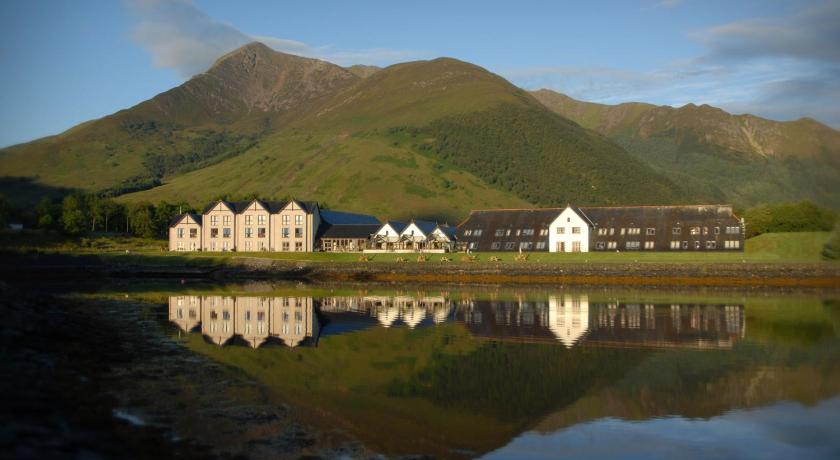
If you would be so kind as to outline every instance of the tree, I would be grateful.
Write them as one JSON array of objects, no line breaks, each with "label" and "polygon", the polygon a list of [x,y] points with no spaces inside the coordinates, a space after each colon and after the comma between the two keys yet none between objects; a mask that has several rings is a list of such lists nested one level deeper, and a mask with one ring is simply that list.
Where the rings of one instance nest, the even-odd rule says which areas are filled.
[{"label": "tree", "polygon": [[56,216],[58,213],[54,204],[48,197],[43,197],[38,203],[35,208],[36,219],[38,227],[44,229],[51,229],[55,227],[57,222],[57,218]]},{"label": "tree", "polygon": [[167,236],[169,224],[172,218],[178,214],[178,205],[170,204],[164,201],[159,203],[155,208],[154,220],[155,228],[155,234],[159,237],[163,237]]},{"label": "tree", "polygon": [[155,237],[156,233],[154,214],[154,206],[150,203],[146,202],[143,202],[128,206],[128,217],[131,229],[136,235],[151,238]]},{"label": "tree", "polygon": [[81,233],[85,229],[87,220],[82,197],[76,194],[72,194],[65,197],[62,203],[61,221],[64,231],[69,234],[74,235]]}]

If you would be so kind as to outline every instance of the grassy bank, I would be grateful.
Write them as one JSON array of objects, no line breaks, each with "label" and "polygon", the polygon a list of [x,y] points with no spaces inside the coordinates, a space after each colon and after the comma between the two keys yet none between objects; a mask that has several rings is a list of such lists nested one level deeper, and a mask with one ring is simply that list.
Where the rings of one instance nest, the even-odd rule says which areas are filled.
[{"label": "grassy bank", "polygon": [[[162,265],[175,264],[210,265],[252,261],[256,259],[287,261],[343,263],[360,262],[360,253],[285,253],[273,252],[259,253],[204,252],[196,253],[166,251],[167,241],[129,237],[95,236],[71,239],[48,234],[26,233],[4,235],[2,248],[15,251],[96,256],[128,262],[147,260]],[[509,252],[489,253],[476,253],[473,263],[481,264],[495,258],[502,264],[555,263],[559,264],[568,263],[656,263],[691,264],[752,262],[763,263],[812,263],[821,261],[820,251],[830,235],[826,232],[800,232],[796,233],[773,233],[761,235],[747,240],[744,252],[643,252],[527,253],[527,261],[517,260],[517,254]],[[418,264],[418,254],[369,254],[367,264],[392,263],[404,258],[406,264]],[[463,253],[449,254],[427,254],[425,263],[442,264],[468,261]],[[448,262],[442,261],[443,256],[452,260]]]}]

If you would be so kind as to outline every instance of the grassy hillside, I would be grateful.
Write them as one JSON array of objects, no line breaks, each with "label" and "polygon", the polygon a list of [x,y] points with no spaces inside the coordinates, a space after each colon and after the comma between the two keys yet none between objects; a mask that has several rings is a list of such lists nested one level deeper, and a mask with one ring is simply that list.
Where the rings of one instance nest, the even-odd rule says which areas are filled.
[{"label": "grassy hillside", "polygon": [[471,64],[445,58],[397,65],[383,69],[327,98],[284,128],[260,140],[260,144],[244,154],[215,165],[173,178],[160,187],[126,196],[127,201],[184,198],[199,204],[223,193],[259,193],[266,196],[294,196],[323,201],[333,207],[374,213],[381,217],[400,218],[414,215],[457,222],[475,207],[512,207],[580,201],[588,203],[615,203],[624,200],[649,203],[665,203],[685,200],[672,183],[634,159],[611,141],[550,112],[529,95],[498,76]]},{"label": "grassy hillside", "polygon": [[548,108],[612,139],[634,156],[683,186],[690,195],[699,199],[731,202],[745,207],[757,204],[808,199],[840,210],[840,133],[813,120],[803,119],[791,122],[776,122],[749,115],[732,115],[714,107],[689,104],[681,108],[661,107],[648,104],[630,103],[612,106],[578,101],[548,89],[531,93]]}]

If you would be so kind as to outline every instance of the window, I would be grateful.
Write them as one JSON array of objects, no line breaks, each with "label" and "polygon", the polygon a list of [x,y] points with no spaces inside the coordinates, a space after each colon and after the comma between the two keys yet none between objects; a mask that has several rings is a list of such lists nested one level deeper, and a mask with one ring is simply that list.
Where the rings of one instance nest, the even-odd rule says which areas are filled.
[{"label": "window", "polygon": [[626,244],[626,249],[631,250],[639,249],[640,245],[640,242],[638,241],[627,241]]},{"label": "window", "polygon": [[229,321],[231,317],[229,311],[225,310],[224,312],[223,310],[222,319],[225,321]]},{"label": "window", "polygon": [[535,234],[535,230],[533,229],[524,229],[523,228],[522,233],[524,236],[532,236]]},{"label": "window", "polygon": [[491,244],[491,248],[492,250],[496,250],[500,249],[501,245],[501,243],[499,242],[494,242]]},{"label": "window", "polygon": [[475,242],[470,242],[468,246],[471,250],[475,249],[477,247],[477,243]]},{"label": "window", "polygon": [[495,237],[499,237],[504,236],[504,229],[497,229],[495,232]]},{"label": "window", "polygon": [[230,248],[230,243],[227,241],[226,240],[223,244],[223,249],[224,251],[228,251]]},{"label": "window", "polygon": [[295,251],[300,252],[304,251],[303,250],[303,243],[301,242],[296,242],[295,245]]},{"label": "window", "polygon": [[281,221],[283,225],[289,225],[290,222],[289,215],[282,215],[281,217]]},{"label": "window", "polygon": [[580,234],[581,232],[581,227],[572,227],[572,234]]},{"label": "window", "polygon": [[696,249],[700,249],[701,247],[701,242],[699,241],[695,241],[694,248]]},{"label": "window", "polygon": [[179,238],[183,238],[184,236],[184,229],[182,228],[178,228],[177,231],[177,237]]},{"label": "window", "polygon": [[246,215],[245,217],[244,215],[245,221],[245,225],[251,225],[252,223],[252,216],[250,215]]},{"label": "window", "polygon": [[706,249],[716,249],[716,242],[714,241],[707,241],[706,244]]},{"label": "window", "polygon": [[603,236],[607,234],[607,229],[605,228],[599,228],[598,230],[597,228],[597,233],[599,236]]},{"label": "window", "polygon": [[258,225],[265,225],[266,223],[266,216],[264,215],[258,215],[257,218]]},{"label": "window", "polygon": [[505,251],[506,250],[510,250],[514,249],[515,243],[513,242],[506,242],[504,246]]},{"label": "window", "polygon": [[507,229],[505,233],[505,236],[510,236],[511,232],[511,229]]},{"label": "window", "polygon": [[626,228],[625,230],[625,228],[621,228],[620,231],[620,235],[625,235]]},{"label": "window", "polygon": [[688,241],[682,241],[681,245],[681,249],[688,249]]},{"label": "window", "polygon": [[646,241],[644,247],[646,249],[650,249],[650,250],[654,249],[654,242],[652,241]]},{"label": "window", "polygon": [[738,249],[740,246],[740,241],[738,240],[734,240],[730,241],[725,241],[724,247],[727,249]]},{"label": "window", "polygon": [[720,227],[714,227],[714,233],[715,235],[719,235],[720,233]]},{"label": "window", "polygon": [[557,234],[565,234],[565,227],[557,227]]},{"label": "window", "polygon": [[212,215],[210,219],[211,226],[212,225],[217,225],[218,223],[218,218],[216,215]]},{"label": "window", "polygon": [[183,241],[178,241],[177,244],[177,250],[183,250]]},{"label": "window", "polygon": [[545,241],[541,241],[536,243],[536,249],[539,250],[544,250],[546,247],[547,243]]},{"label": "window", "polygon": [[740,227],[736,226],[727,226],[726,229],[726,233],[729,234],[739,234],[740,232]]},{"label": "window", "polygon": [[520,249],[525,250],[531,250],[533,246],[533,243],[531,242],[521,242],[519,246]]},{"label": "window", "polygon": [[628,234],[631,235],[639,235],[641,229],[639,228],[628,228]]},{"label": "window", "polygon": [[609,250],[610,249],[616,249],[617,247],[617,242],[613,241],[609,241],[607,246]]},{"label": "window", "polygon": [[546,228],[542,229],[541,229],[539,233],[540,236],[547,236],[548,234],[548,229]]},{"label": "window", "polygon": [[670,246],[671,249],[679,249],[680,247],[680,242],[678,241],[671,241]]},{"label": "window", "polygon": [[218,228],[211,228],[210,231],[210,237],[213,238],[217,238],[218,236]]},{"label": "window", "polygon": [[295,215],[295,225],[303,225],[303,215]]},{"label": "window", "polygon": [[615,229],[614,228],[610,228],[609,231],[609,235],[614,235],[615,232],[614,231]]},{"label": "window", "polygon": [[[472,230],[469,229],[464,231],[464,236],[471,236],[472,234]],[[386,232],[386,237],[387,235],[387,230]]]},{"label": "window", "polygon": [[231,234],[231,229],[229,228],[223,228],[223,237],[226,238],[230,238]]},{"label": "window", "polygon": [[283,252],[284,251],[289,251],[290,246],[289,243],[290,242],[283,242],[281,246]]},{"label": "window", "polygon": [[681,227],[673,227],[672,232],[673,235],[680,235],[681,233]]},{"label": "window", "polygon": [[704,225],[702,233],[704,235],[708,235],[708,227],[705,227]]},{"label": "window", "polygon": [[694,226],[690,228],[690,235],[699,235],[700,233],[700,227],[698,226]]},{"label": "window", "polygon": [[251,238],[252,236],[252,228],[248,227],[249,228],[245,228],[245,238]]},{"label": "window", "polygon": [[230,225],[231,217],[230,215],[226,215],[224,216],[223,217],[223,224],[226,225]]},{"label": "window", "polygon": [[192,238],[197,238],[197,233],[198,233],[196,228],[191,228],[189,232],[189,237]]},{"label": "window", "polygon": [[295,234],[294,232],[295,238],[302,238],[303,236],[303,229],[299,227],[295,228]]},{"label": "window", "polygon": [[597,250],[601,250],[605,249],[605,242],[599,241],[595,243],[595,249]]},{"label": "window", "polygon": [[516,236],[520,236],[522,230],[521,229],[517,229],[516,232]]},{"label": "window", "polygon": [[576,241],[572,242],[572,252],[581,252],[581,244],[579,241]]},{"label": "window", "polygon": [[556,252],[565,252],[565,242],[560,241],[562,242],[556,242]]},{"label": "window", "polygon": [[656,233],[656,229],[654,228],[647,228],[646,231],[646,235],[651,236],[655,235]]},{"label": "window", "polygon": [[477,236],[478,237],[482,235],[483,231],[482,229],[477,229],[473,230],[473,236]]},{"label": "window", "polygon": [[288,238],[290,233],[290,229],[288,228],[282,228],[281,231],[281,237],[284,238]]},{"label": "window", "polygon": [[258,230],[257,234],[258,238],[264,238],[266,235],[266,228],[262,227],[257,229]]}]

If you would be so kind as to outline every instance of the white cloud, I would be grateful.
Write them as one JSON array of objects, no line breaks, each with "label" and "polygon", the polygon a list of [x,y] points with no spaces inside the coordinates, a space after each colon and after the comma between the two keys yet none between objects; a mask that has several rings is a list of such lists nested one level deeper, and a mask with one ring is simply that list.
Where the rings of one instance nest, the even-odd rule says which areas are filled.
[{"label": "white cloud", "polygon": [[149,51],[156,66],[175,70],[180,76],[187,78],[204,71],[220,56],[253,41],[259,41],[278,51],[325,60],[340,65],[364,64],[373,65],[387,65],[401,61],[428,57],[428,53],[409,50],[397,50],[385,48],[361,49],[337,49],[331,46],[313,46],[296,40],[267,36],[256,36],[245,33],[231,25],[211,18],[188,0],[128,0],[129,9],[136,17],[138,22],[132,33],[132,38]]},{"label": "white cloud", "polygon": [[748,112],[774,119],[788,120],[809,116],[840,129],[840,45],[840,3],[834,2],[810,8],[788,17],[756,19],[729,23],[691,34],[691,38],[704,45],[705,51],[700,55],[646,71],[593,67],[553,67],[516,69],[501,73],[515,83],[528,89],[551,88],[579,99],[610,104],[633,101],[680,106],[690,102],[711,104],[735,112]]}]

